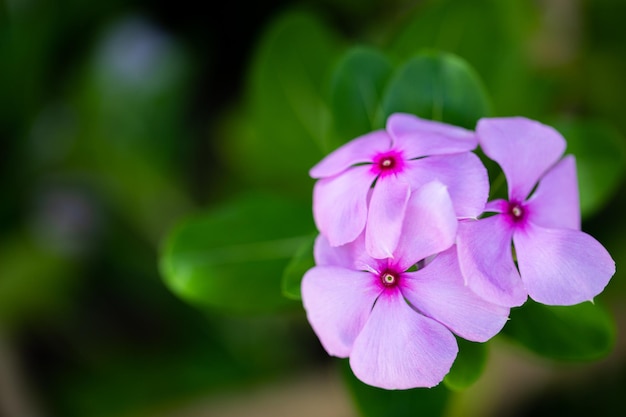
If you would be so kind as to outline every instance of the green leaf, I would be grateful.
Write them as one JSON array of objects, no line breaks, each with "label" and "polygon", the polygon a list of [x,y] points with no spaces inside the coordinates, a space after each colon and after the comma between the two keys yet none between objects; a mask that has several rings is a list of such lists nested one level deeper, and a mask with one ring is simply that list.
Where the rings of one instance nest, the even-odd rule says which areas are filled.
[{"label": "green leaf", "polygon": [[363,47],[356,47],[346,52],[334,72],[331,88],[331,107],[333,118],[333,126],[341,144],[346,142],[358,136],[382,127],[384,123],[382,116],[381,101],[384,88],[392,72],[393,67],[385,55],[376,50]]},{"label": "green leaf", "polygon": [[518,343],[539,355],[553,359],[571,361],[594,360],[602,357],[609,353],[615,342],[615,326],[611,316],[606,310],[599,305],[587,302],[572,306],[547,306],[529,300],[523,307],[512,309],[509,321],[502,332]]},{"label": "green leaf", "polygon": [[563,134],[567,141],[567,153],[573,153],[576,157],[578,178],[580,194],[581,211],[582,217],[587,217],[605,206],[609,199],[615,195],[624,177],[626,165],[626,149],[624,145],[624,139],[618,131],[607,124],[595,121],[566,121],[556,123],[555,127]]},{"label": "green leaf", "polygon": [[487,357],[487,345],[484,343],[478,343],[470,342],[457,337],[459,348],[459,353],[448,375],[444,378],[444,382],[447,387],[454,390],[461,390],[466,388],[473,384],[481,375],[484,369]]},{"label": "green leaf", "polygon": [[582,23],[588,28],[585,32],[585,44],[575,62],[571,62],[571,68],[576,70],[576,78],[573,86],[572,97],[585,98],[580,103],[584,108],[585,113],[592,114],[599,114],[616,124],[621,132],[626,132],[626,118],[624,118],[624,108],[626,108],[626,96],[621,88],[626,70],[626,59],[624,59],[624,47],[626,40],[626,32],[622,28],[623,17],[626,10],[626,3],[622,1],[606,0],[597,0],[588,3],[585,7]]},{"label": "green leaf", "polygon": [[225,143],[230,161],[238,173],[253,183],[297,190],[308,180],[307,171],[329,151],[327,141],[330,124],[330,113],[325,98],[328,72],[338,53],[337,40],[334,34],[313,16],[301,13],[288,13],[276,20],[263,35],[252,62],[249,76],[248,99],[250,123],[249,134],[230,137]]},{"label": "green leaf", "polygon": [[300,290],[302,278],[306,271],[315,266],[315,262],[313,254],[313,250],[315,239],[315,235],[311,235],[310,238],[305,240],[299,248],[287,266],[283,274],[282,281],[282,293],[288,298],[295,300],[301,300],[301,292]]},{"label": "green leaf", "polygon": [[444,415],[449,392],[443,383],[433,388],[419,388],[407,390],[387,390],[367,385],[356,378],[350,369],[348,360],[342,360],[342,369],[346,383],[356,403],[361,415],[365,417],[409,417],[422,416],[435,417]]},{"label": "green leaf", "polygon": [[478,119],[489,115],[490,111],[489,99],[480,80],[472,68],[463,60],[451,54],[434,52],[428,52],[415,56],[397,70],[392,77],[387,88],[383,101],[383,106],[385,117],[395,112],[403,112],[415,114],[421,117],[444,122],[468,128],[473,129]]},{"label": "green leaf", "polygon": [[[540,18],[538,8],[526,0],[468,0],[464,1],[452,0],[421,1],[404,25],[399,26],[398,32],[390,46],[389,51],[392,56],[405,60],[424,49],[430,49],[453,53],[470,63],[484,82],[499,115],[521,114],[538,117],[545,113],[549,103],[549,97],[544,84],[539,82],[533,74],[528,55],[528,39],[536,34],[537,24]],[[548,61],[552,56],[546,55],[543,61]]]},{"label": "green leaf", "polygon": [[530,30],[534,19],[532,6],[528,6],[524,0],[511,0],[504,2],[497,0],[469,0],[461,2],[457,0],[424,1],[414,12],[407,22],[401,27],[389,48],[391,53],[400,58],[407,59],[423,48],[430,48],[454,53],[472,62],[476,62],[476,68],[483,72],[492,71],[499,63],[494,61],[494,56],[501,57],[506,50],[513,48],[520,49],[524,32]]},{"label": "green leaf", "polygon": [[282,310],[296,305],[281,294],[281,278],[285,268],[300,246],[308,240],[314,227],[312,223],[309,204],[297,204],[291,201],[267,195],[251,195],[243,197],[202,214],[191,217],[181,223],[167,238],[161,258],[160,268],[166,283],[173,292],[187,301],[198,305],[235,313],[262,313]]}]

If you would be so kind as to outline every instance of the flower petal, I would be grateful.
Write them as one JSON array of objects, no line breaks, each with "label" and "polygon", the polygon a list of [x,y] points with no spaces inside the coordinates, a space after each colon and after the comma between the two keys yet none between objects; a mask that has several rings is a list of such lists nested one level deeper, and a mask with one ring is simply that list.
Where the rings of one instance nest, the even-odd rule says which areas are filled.
[{"label": "flower petal", "polygon": [[409,159],[430,155],[449,154],[469,151],[475,149],[478,143],[474,132],[455,126],[439,122],[423,119],[410,114],[396,113],[388,117],[386,129],[393,138],[393,148],[402,150]]},{"label": "flower petal", "polygon": [[317,237],[314,248],[314,257],[317,266],[336,266],[359,271],[369,271],[373,273],[380,273],[387,265],[386,260],[376,259],[368,255],[365,249],[365,234],[361,233],[354,241],[340,246],[331,246],[326,238],[321,235]]},{"label": "flower petal", "polygon": [[449,371],[458,351],[455,338],[450,331],[440,324],[414,311],[405,301],[399,291],[387,291],[380,296],[361,332],[355,340],[350,358],[350,365],[357,378],[369,385],[387,389],[406,389],[420,387],[431,387],[437,385]]},{"label": "flower petal", "polygon": [[366,248],[369,255],[379,259],[391,257],[400,237],[405,212],[410,193],[410,184],[400,176],[393,175],[379,178],[373,190],[369,206],[365,235]]},{"label": "flower petal", "polygon": [[422,269],[412,273],[406,273],[401,281],[402,293],[415,308],[425,315],[441,323],[458,335],[468,340],[480,342],[485,342],[499,332],[506,322],[509,314],[509,308],[496,305],[488,302],[479,297],[465,285],[458,263],[456,246],[439,254],[432,262]]},{"label": "flower petal", "polygon": [[470,152],[459,153],[459,154],[428,157],[407,162],[406,174],[409,178],[413,189],[431,181],[436,180],[446,185],[454,206],[457,217],[462,218],[477,218],[483,211],[488,197],[489,187],[489,182],[486,169],[478,157]]},{"label": "flower petal", "polygon": [[565,228],[579,230],[581,226],[579,193],[577,179],[575,156],[568,155],[543,176],[536,190],[527,204],[532,223],[549,228]]},{"label": "flower petal", "polygon": [[380,288],[370,273],[335,267],[314,267],[304,275],[301,286],[302,300],[309,322],[326,350],[331,356],[346,357],[350,354],[353,343],[365,323],[380,292]]},{"label": "flower petal", "polygon": [[485,212],[506,213],[509,209],[509,205],[510,205],[508,201],[503,199],[495,199],[497,200],[489,201],[485,206]]},{"label": "flower petal", "polygon": [[504,172],[507,179],[510,200],[524,201],[539,179],[550,167],[556,163],[565,150],[566,143],[563,137],[553,128],[535,121],[521,117],[510,117],[506,118],[482,118],[477,125],[476,132],[482,149],[487,156],[498,163]]},{"label": "flower petal", "polygon": [[571,305],[591,300],[603,290],[615,272],[615,263],[604,247],[591,236],[581,231],[566,229],[547,229],[529,222],[525,228],[516,232],[513,237],[521,275],[530,297],[540,303],[551,305]]},{"label": "flower petal", "polygon": [[340,173],[352,166],[361,163],[371,163],[374,155],[381,152],[388,151],[391,145],[391,137],[383,130],[378,130],[356,138],[340,147],[329,154],[317,164],[309,171],[310,176],[314,178],[322,178],[332,176]]},{"label": "flower petal", "polygon": [[446,188],[443,184],[435,181],[424,185],[413,192],[408,204],[403,224],[402,233],[396,249],[392,256],[397,260],[399,268],[406,270],[417,262],[446,249],[453,245],[455,241],[458,224],[451,201]]},{"label": "flower petal", "polygon": [[319,231],[327,238],[331,246],[338,246],[354,240],[360,234],[364,227],[367,219],[367,195],[374,178],[367,166],[356,166],[337,176],[322,179],[317,181],[314,187],[313,204],[313,211],[315,222]]},{"label": "flower petal", "polygon": [[316,237],[314,248],[314,258],[317,266],[337,266],[352,269],[354,262],[354,252],[351,245],[349,244],[334,247],[330,245],[326,237],[320,234]]},{"label": "flower petal", "polygon": [[508,307],[519,306],[525,302],[527,294],[514,263],[512,255],[511,244],[513,229],[504,215],[497,214],[477,221],[464,221],[459,223],[457,238],[458,256],[461,271],[468,287],[478,295],[487,301]]}]

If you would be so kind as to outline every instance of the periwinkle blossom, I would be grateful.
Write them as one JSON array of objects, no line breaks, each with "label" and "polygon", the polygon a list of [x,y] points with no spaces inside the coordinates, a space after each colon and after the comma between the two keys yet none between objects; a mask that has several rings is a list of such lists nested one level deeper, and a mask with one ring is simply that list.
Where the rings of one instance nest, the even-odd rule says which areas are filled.
[{"label": "periwinkle blossom", "polygon": [[[480,119],[476,130],[480,145],[485,154],[501,166],[508,184],[508,200],[498,199],[487,204],[486,211],[496,214],[476,221],[461,222],[458,233],[458,247],[460,264],[468,286],[475,292],[487,300],[507,306],[520,306],[529,297],[538,302],[550,305],[571,305],[590,300],[604,289],[615,271],[614,261],[604,247],[594,238],[580,230],[580,211],[575,159],[570,155],[562,158],[566,145],[564,138],[554,129],[541,123],[520,117]],[[514,261],[510,243],[513,243],[517,266]]]},{"label": "periwinkle blossom", "polygon": [[366,249],[371,256],[379,258],[390,257],[400,238],[400,230],[410,195],[415,189],[435,179],[447,186],[457,218],[475,218],[482,213],[488,194],[488,179],[486,171],[479,158],[470,151],[478,145],[474,132],[458,127],[438,122],[421,119],[411,114],[395,113],[388,118],[385,130],[374,131],[354,139],[328,155],[310,170],[310,175],[318,180],[315,185],[313,199],[313,214],[318,229],[328,240],[331,246],[339,246],[353,241],[365,230]]},{"label": "periwinkle blossom", "polygon": [[[452,203],[445,186],[438,182],[431,182],[415,190],[409,198],[398,244],[389,258],[376,259],[366,253],[363,233],[352,243],[337,247],[331,246],[327,238],[321,235],[317,239],[314,252],[316,265],[304,275],[301,288],[303,303],[310,323],[327,352],[337,357],[349,357],[350,365],[355,375],[366,384],[387,389],[402,389],[436,386],[449,371],[459,350],[453,333],[472,341],[484,342],[499,332],[508,318],[509,309],[486,302],[466,287],[458,265],[456,248],[454,244],[458,224]],[[425,266],[415,270],[416,262],[428,260]]]}]

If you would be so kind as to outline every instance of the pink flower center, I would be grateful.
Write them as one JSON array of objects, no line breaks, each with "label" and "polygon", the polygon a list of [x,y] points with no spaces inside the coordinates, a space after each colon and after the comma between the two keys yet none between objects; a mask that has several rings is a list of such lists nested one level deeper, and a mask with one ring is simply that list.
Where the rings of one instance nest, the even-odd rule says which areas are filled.
[{"label": "pink flower center", "polygon": [[398,276],[395,272],[387,270],[380,274],[381,283],[386,287],[395,287],[398,283]]},{"label": "pink flower center", "polygon": [[396,159],[390,156],[384,158],[380,161],[379,162],[379,167],[381,170],[386,169],[392,169],[396,164]]},{"label": "pink flower center", "polygon": [[381,176],[385,176],[390,174],[397,173],[402,171],[404,167],[404,159],[402,153],[395,150],[391,150],[386,152],[376,155],[373,159],[372,171],[377,175]]},{"label": "pink flower center", "polygon": [[509,208],[508,212],[515,222],[517,222],[523,220],[526,214],[526,212],[522,204],[517,202],[510,202],[509,204]]}]

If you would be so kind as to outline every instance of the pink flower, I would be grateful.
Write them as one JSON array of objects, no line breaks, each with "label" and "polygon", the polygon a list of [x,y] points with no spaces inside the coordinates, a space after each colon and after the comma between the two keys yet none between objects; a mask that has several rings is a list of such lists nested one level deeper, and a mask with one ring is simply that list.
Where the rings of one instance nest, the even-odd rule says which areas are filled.
[{"label": "pink flower", "polygon": [[375,131],[355,139],[331,153],[310,170],[310,175],[318,180],[314,188],[313,211],[315,221],[320,233],[327,238],[331,246],[339,246],[353,241],[365,230],[365,242],[368,253],[375,258],[390,258],[400,238],[400,230],[411,193],[423,184],[436,180],[447,186],[458,218],[475,218],[482,213],[488,194],[488,180],[486,171],[479,158],[470,151],[478,145],[474,132],[437,122],[424,120],[412,115],[398,113],[390,116],[385,130]]},{"label": "pink flower", "polygon": [[[459,227],[458,247],[461,269],[469,287],[485,299],[506,306],[518,306],[524,303],[528,295],[537,302],[552,305],[571,305],[590,300],[604,289],[615,271],[614,261],[604,247],[592,237],[580,230],[580,212],[575,160],[572,155],[561,158],[566,146],[565,140],[556,130],[534,121],[519,117],[481,119],[477,126],[477,135],[484,153],[500,165],[508,182],[508,200],[496,200],[488,204],[486,210],[497,214],[477,221],[462,222]],[[517,269],[511,252],[511,241],[515,249]]]},{"label": "pink flower", "polygon": [[[319,235],[315,247],[316,265],[306,273],[302,282],[302,299],[310,323],[328,354],[340,357],[350,357],[350,365],[355,375],[366,384],[388,389],[402,389],[436,386],[449,371],[458,351],[454,333],[472,341],[486,341],[500,331],[507,319],[509,309],[486,302],[477,296],[465,286],[458,264],[454,242],[458,224],[452,203],[445,186],[438,182],[431,182],[415,190],[409,198],[398,244],[389,258],[375,259],[366,253],[363,233],[353,243],[333,248],[325,237]],[[424,267],[414,271],[416,262],[429,260]]]}]

